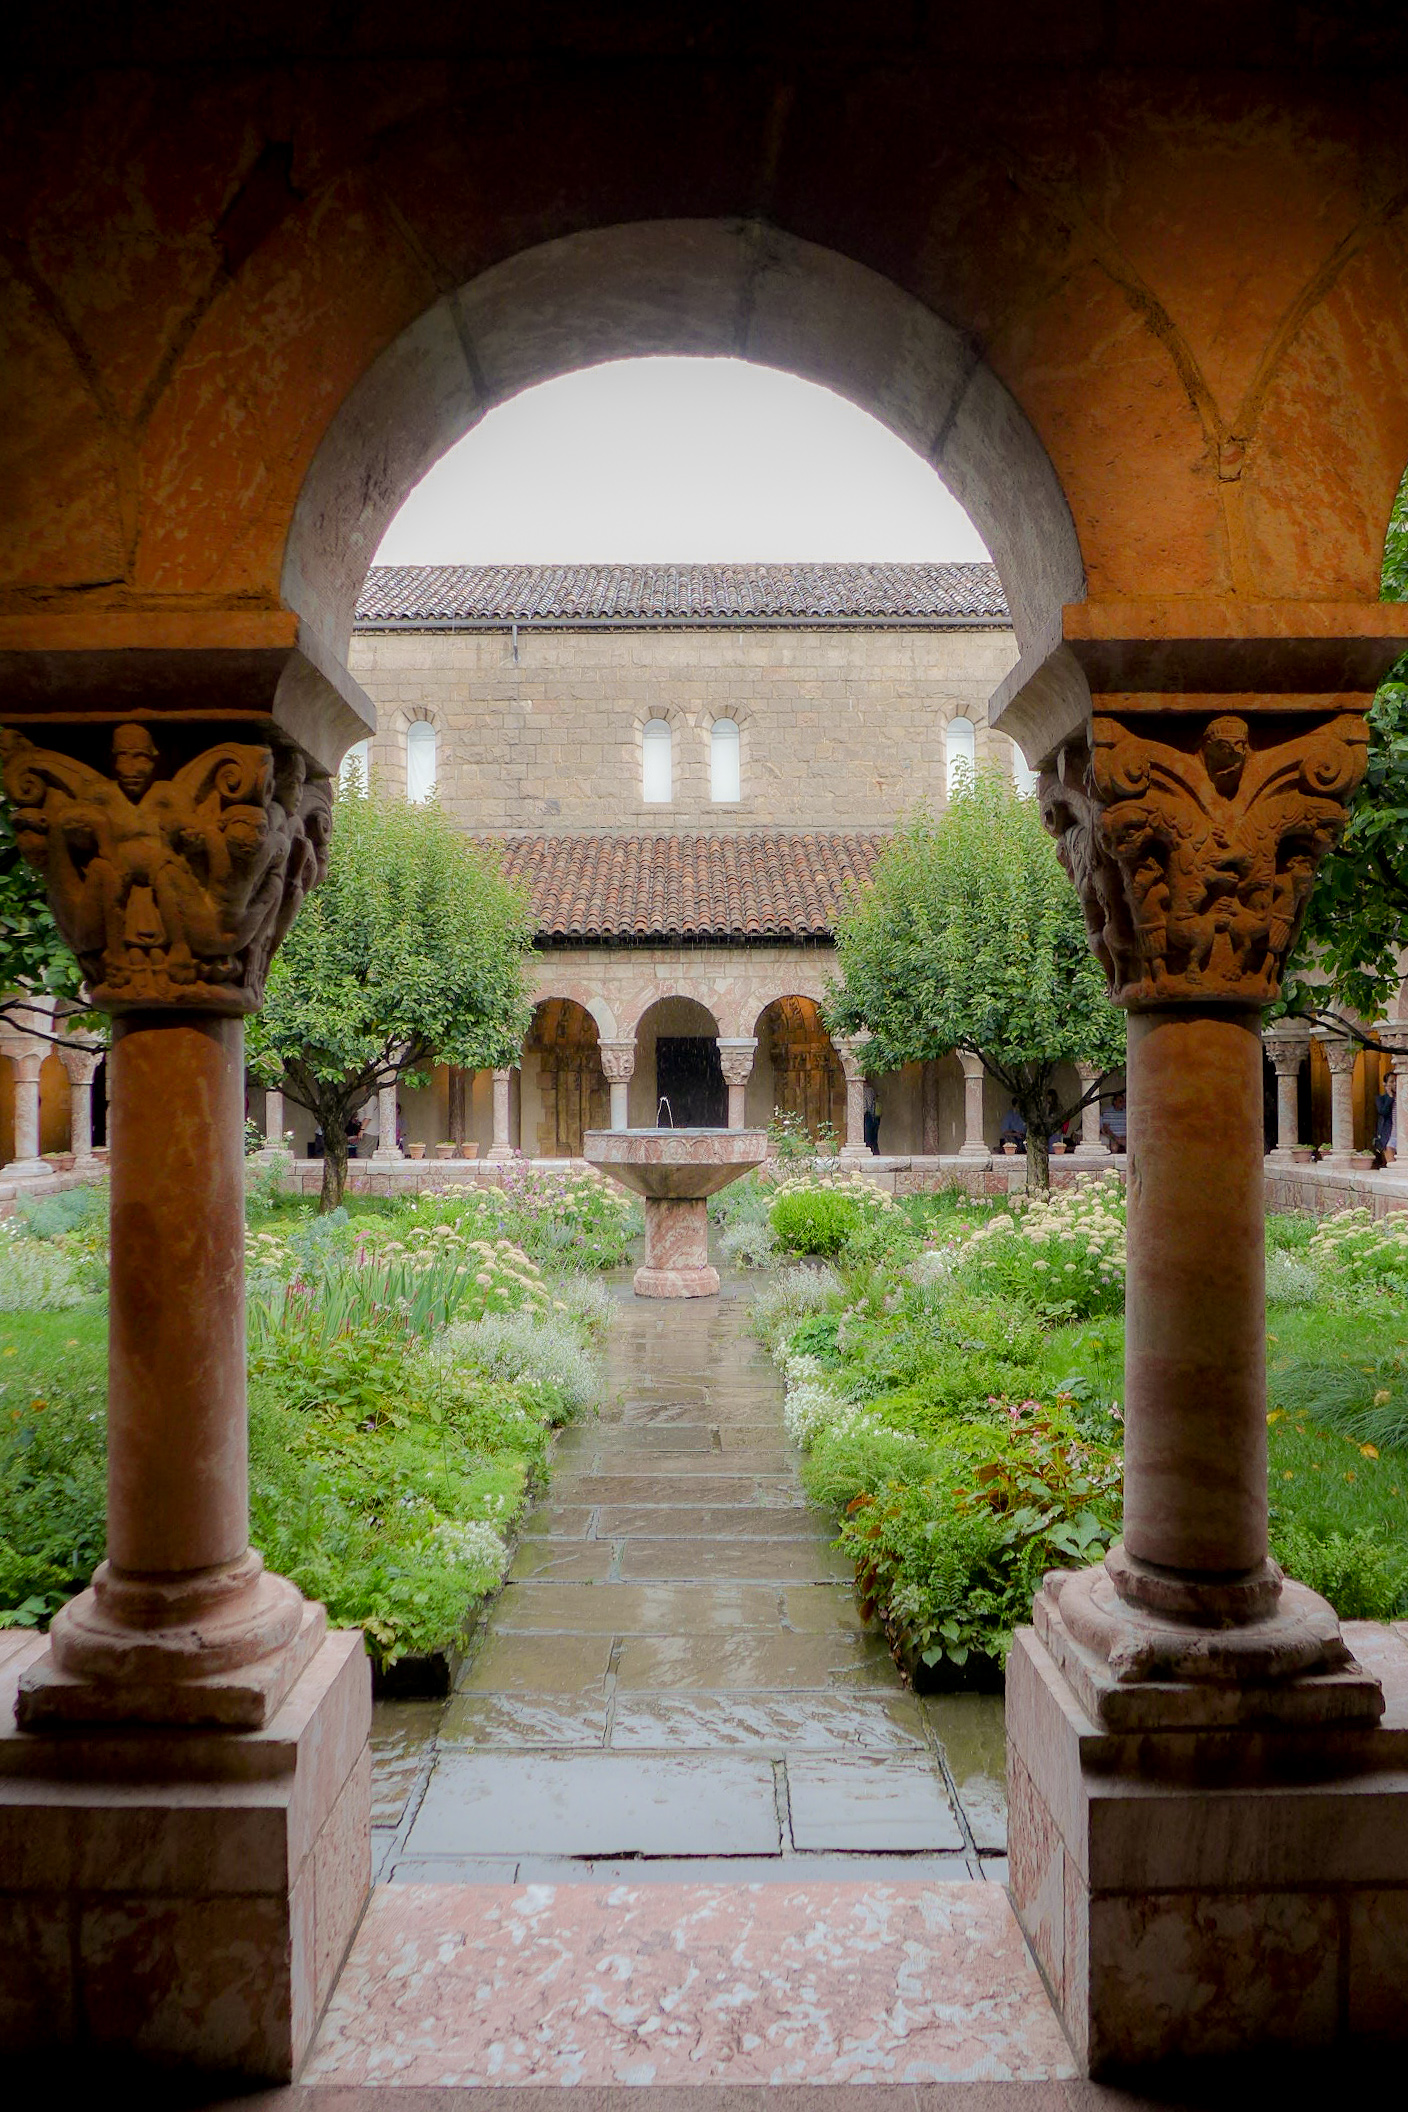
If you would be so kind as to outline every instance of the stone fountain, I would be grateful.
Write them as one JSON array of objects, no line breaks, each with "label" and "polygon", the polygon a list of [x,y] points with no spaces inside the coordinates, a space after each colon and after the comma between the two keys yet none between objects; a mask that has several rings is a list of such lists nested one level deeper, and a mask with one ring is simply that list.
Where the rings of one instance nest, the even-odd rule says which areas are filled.
[{"label": "stone fountain", "polygon": [[707,1197],[766,1160],[767,1131],[704,1128],[587,1131],[582,1148],[586,1161],[645,1199],[646,1259],[634,1277],[634,1291],[642,1297],[679,1298],[712,1295],[719,1291],[720,1277],[707,1258]]}]

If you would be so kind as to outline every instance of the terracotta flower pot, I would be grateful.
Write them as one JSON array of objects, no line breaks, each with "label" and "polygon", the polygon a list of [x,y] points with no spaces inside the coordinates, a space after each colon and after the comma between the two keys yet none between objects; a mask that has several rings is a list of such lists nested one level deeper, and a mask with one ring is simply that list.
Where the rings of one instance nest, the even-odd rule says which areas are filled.
[{"label": "terracotta flower pot", "polygon": [[1005,1155],[1016,1155],[1016,1144],[1013,1142],[1004,1142],[1002,1145],[1002,1150]]},{"label": "terracotta flower pot", "polygon": [[424,1142],[409,1143],[406,1148],[407,1157],[414,1160],[424,1159],[426,1149]]},{"label": "terracotta flower pot", "polygon": [[1374,1153],[1365,1151],[1357,1151],[1351,1154],[1351,1169],[1357,1172],[1365,1172],[1373,1170],[1374,1164]]},{"label": "terracotta flower pot", "polygon": [[474,1160],[478,1158],[480,1147],[478,1142],[467,1142],[461,1144],[459,1148],[461,1158],[467,1160]]},{"label": "terracotta flower pot", "polygon": [[434,1149],[436,1158],[440,1160],[448,1160],[456,1157],[459,1147],[455,1142],[444,1142],[435,1144]]},{"label": "terracotta flower pot", "polygon": [[1295,1165],[1308,1165],[1312,1163],[1314,1156],[1313,1147],[1307,1146],[1292,1147],[1292,1160]]}]

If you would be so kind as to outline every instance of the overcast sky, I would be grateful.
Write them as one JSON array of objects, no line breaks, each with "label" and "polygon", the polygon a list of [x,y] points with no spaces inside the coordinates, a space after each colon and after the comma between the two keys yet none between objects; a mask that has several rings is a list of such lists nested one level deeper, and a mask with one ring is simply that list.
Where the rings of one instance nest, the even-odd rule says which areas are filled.
[{"label": "overcast sky", "polygon": [[483,419],[423,480],[392,524],[378,552],[377,563],[561,563],[598,561],[981,560],[988,554],[966,515],[929,467],[874,418],[825,388],[741,360],[653,358],[604,364],[527,390]]}]

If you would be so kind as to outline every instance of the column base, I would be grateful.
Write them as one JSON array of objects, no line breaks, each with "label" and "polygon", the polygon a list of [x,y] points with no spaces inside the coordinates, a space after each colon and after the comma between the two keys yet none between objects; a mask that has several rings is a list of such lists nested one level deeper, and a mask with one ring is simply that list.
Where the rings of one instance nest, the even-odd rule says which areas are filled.
[{"label": "column base", "polygon": [[1010,1895],[1079,2061],[1090,2076],[1109,2076],[1163,2061],[1250,2052],[1258,2048],[1408,2039],[1408,1639],[1390,1627],[1364,1623],[1347,1628],[1354,1650],[1391,1692],[1383,1725],[1289,1731],[1114,1733],[1085,1712],[1048,1649],[1032,1630],[1019,1631],[1007,1667]]},{"label": "column base", "polygon": [[261,1559],[251,1551],[242,1562],[179,1580],[130,1577],[101,1563],[90,1586],[56,1613],[42,1655],[23,1673],[16,1701],[16,1722],[27,1732],[53,1727],[129,1724],[257,1730],[268,1724],[327,1636],[326,1612],[320,1604],[306,1602],[288,1580],[264,1572]]},{"label": "column base", "polygon": [[369,1163],[394,1164],[404,1163],[405,1155],[399,1148],[385,1148],[378,1146],[372,1153]]},{"label": "column base", "polygon": [[992,1148],[984,1144],[970,1144],[965,1142],[959,1149],[957,1156],[961,1158],[975,1160],[986,1160],[992,1157]]},{"label": "column base", "polygon": [[1069,1156],[1073,1162],[1084,1165],[1109,1165],[1111,1155],[1105,1146],[1079,1144]]},{"label": "column base", "polygon": [[842,1146],[837,1156],[842,1164],[864,1164],[870,1162],[875,1156],[866,1145],[855,1146],[848,1144]]},{"label": "column base", "polygon": [[[1168,1579],[1173,1594],[1167,1611],[1129,1602],[1118,1586],[1148,1571],[1116,1547],[1106,1562],[1080,1572],[1049,1572],[1034,1605],[1034,1631],[1089,1720],[1113,1731],[1218,1731],[1355,1726],[1371,1730],[1384,1712],[1384,1697],[1378,1679],[1356,1663],[1344,1641],[1338,1618],[1325,1600],[1269,1565],[1250,1582],[1208,1587],[1211,1603],[1201,1619],[1178,1599],[1178,1580]],[[1217,1616],[1224,1591],[1240,1618]]]},{"label": "column base", "polygon": [[45,1648],[42,1638],[0,1635],[0,2048],[10,2056],[75,2048],[274,2082],[291,2080],[305,2054],[370,1892],[370,1669],[358,1631],[326,1636],[267,1728],[260,1732],[103,1730],[38,1735],[13,1728],[15,1687]]},{"label": "column base", "polygon": [[637,1296],[649,1298],[684,1298],[715,1295],[720,1291],[720,1279],[717,1271],[711,1264],[702,1266],[656,1267],[645,1265],[638,1268],[633,1279],[633,1290]]},{"label": "column base", "polygon": [[485,1162],[490,1163],[506,1163],[512,1161],[517,1155],[514,1148],[508,1145],[502,1146],[491,1146],[485,1154]]},{"label": "column base", "polygon": [[54,1167],[41,1157],[12,1160],[0,1167],[0,1179],[8,1181],[25,1181],[53,1174]]}]

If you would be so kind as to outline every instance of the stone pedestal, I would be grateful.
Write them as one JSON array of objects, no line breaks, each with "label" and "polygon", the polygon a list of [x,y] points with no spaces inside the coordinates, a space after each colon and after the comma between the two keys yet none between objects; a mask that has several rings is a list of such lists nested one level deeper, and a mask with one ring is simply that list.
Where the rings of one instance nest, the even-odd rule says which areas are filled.
[{"label": "stone pedestal", "polygon": [[0,2044],[11,2057],[81,2048],[278,2082],[292,2078],[305,2053],[370,1891],[370,1670],[359,1631],[327,1636],[269,1724],[257,1732],[74,1729],[39,1735],[14,1728],[16,1684],[44,1653],[43,1639],[0,1634]]},{"label": "stone pedestal", "polygon": [[1402,1630],[1350,1622],[1345,1643],[1387,1694],[1388,1710],[1378,1727],[1197,1729],[1115,1731],[1091,1719],[1038,1635],[1020,1630],[1007,1665],[1010,1894],[1080,2063],[1095,2077],[1164,2060],[1233,2053],[1255,2045],[1314,2048],[1345,2038],[1408,2041],[1408,1644]]},{"label": "stone pedestal", "polygon": [[980,1056],[967,1052],[958,1052],[964,1076],[964,1110],[965,1134],[958,1156],[968,1158],[987,1158],[991,1154],[984,1137],[984,1070]]},{"label": "stone pedestal", "polygon": [[644,1264],[636,1271],[632,1286],[637,1296],[657,1298],[683,1298],[717,1294],[720,1287],[719,1275],[708,1260],[707,1227],[707,1202],[702,1199],[661,1199],[647,1197],[644,1204],[646,1227]]}]

